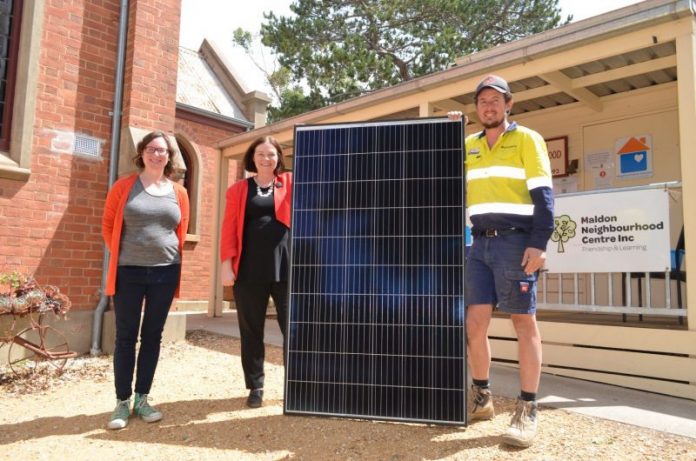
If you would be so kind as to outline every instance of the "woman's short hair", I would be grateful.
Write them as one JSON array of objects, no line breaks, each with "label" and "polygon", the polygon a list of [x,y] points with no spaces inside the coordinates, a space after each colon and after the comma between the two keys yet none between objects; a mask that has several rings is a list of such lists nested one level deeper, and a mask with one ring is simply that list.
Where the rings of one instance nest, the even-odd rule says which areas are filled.
[{"label": "woman's short hair", "polygon": [[268,143],[274,146],[278,155],[278,162],[273,174],[277,175],[284,170],[284,165],[282,148],[276,139],[271,136],[263,136],[254,140],[249,146],[245,153],[243,160],[244,169],[255,174],[257,170],[253,160],[256,148],[261,144]]},{"label": "woman's short hair", "polygon": [[168,177],[174,172],[173,156],[175,151],[167,135],[161,131],[153,131],[144,136],[141,141],[137,144],[136,149],[137,152],[133,159],[134,164],[141,170],[143,170],[145,166],[142,156],[145,149],[151,141],[157,138],[163,138],[167,146],[168,157],[168,161],[164,169],[164,175]]}]

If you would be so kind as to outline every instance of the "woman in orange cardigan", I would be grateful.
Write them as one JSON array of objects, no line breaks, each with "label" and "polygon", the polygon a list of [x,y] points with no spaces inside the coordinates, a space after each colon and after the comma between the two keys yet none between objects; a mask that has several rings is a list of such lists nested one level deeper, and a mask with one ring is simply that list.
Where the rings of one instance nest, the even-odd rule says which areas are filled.
[{"label": "woman in orange cardigan", "polygon": [[243,159],[244,169],[257,175],[236,183],[229,188],[226,195],[226,206],[221,237],[222,283],[224,287],[233,286],[241,339],[241,357],[246,386],[250,391],[246,405],[254,409],[262,405],[264,380],[264,325],[269,296],[273,298],[281,331],[285,339],[287,316],[287,292],[288,288],[290,212],[292,193],[292,173],[281,173],[283,166],[282,148],[274,138],[266,136],[256,139],[248,148]]},{"label": "woman in orange cardigan", "polygon": [[[120,429],[127,425],[130,414],[130,401],[133,377],[136,366],[136,343],[140,332],[140,346],[137,356],[137,368],[133,414],[150,423],[162,419],[162,414],[147,402],[159,356],[162,332],[174,296],[178,295],[184,242],[189,220],[189,202],[186,189],[167,178],[173,171],[172,157],[175,152],[164,132],[151,132],[137,146],[137,154],[134,160],[141,172],[116,181],[107,196],[102,222],[102,234],[111,254],[107,278],[106,294],[112,296],[116,323],[116,336],[114,356],[114,375],[117,404],[108,424],[108,429]],[[143,319],[140,327],[141,311]]]}]

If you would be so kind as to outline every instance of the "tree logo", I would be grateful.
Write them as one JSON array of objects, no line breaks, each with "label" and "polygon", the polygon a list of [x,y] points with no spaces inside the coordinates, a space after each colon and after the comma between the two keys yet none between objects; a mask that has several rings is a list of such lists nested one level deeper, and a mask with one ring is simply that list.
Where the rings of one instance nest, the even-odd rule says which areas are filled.
[{"label": "tree logo", "polygon": [[576,230],[577,224],[567,215],[562,215],[558,217],[554,217],[554,230],[551,237],[551,241],[558,242],[558,246],[557,253],[564,253],[565,249],[563,244],[576,235]]}]

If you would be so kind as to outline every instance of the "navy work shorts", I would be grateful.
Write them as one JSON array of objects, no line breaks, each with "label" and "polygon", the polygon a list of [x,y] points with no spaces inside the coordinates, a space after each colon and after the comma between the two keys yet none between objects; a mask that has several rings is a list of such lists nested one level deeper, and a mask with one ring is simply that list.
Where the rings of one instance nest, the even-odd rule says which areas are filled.
[{"label": "navy work shorts", "polygon": [[467,305],[478,304],[491,304],[500,311],[516,314],[534,314],[536,310],[536,296],[537,274],[527,275],[524,271],[521,263],[528,239],[528,233],[513,233],[494,237],[488,237],[482,236],[474,238],[473,244],[468,253],[465,276],[465,300]]}]

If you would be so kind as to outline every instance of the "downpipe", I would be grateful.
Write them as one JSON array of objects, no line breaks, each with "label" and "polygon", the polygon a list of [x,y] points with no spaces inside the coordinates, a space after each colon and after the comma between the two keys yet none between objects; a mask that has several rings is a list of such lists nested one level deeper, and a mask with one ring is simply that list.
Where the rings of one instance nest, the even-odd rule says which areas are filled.
[{"label": "downpipe", "polygon": [[[126,55],[125,51],[127,35],[129,1],[121,0],[119,19],[118,45],[117,52],[114,99],[112,115],[112,123],[109,162],[109,174],[107,191],[110,190],[117,176],[123,98],[123,86]],[[109,304],[109,297],[105,293],[110,254],[108,248],[104,245],[104,253],[99,301],[94,312],[92,331],[92,342],[90,352],[92,356],[102,355],[101,345],[104,313]]]}]

